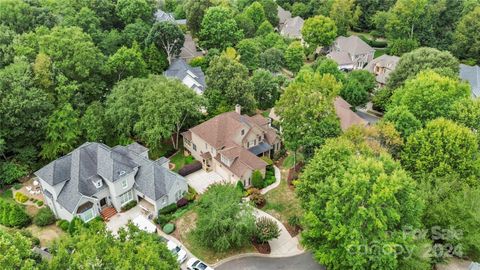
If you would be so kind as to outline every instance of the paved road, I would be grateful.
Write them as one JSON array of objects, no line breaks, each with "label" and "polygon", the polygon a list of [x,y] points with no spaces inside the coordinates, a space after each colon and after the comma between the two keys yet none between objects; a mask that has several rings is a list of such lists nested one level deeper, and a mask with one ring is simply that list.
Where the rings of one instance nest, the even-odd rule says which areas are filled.
[{"label": "paved road", "polygon": [[303,253],[305,254],[297,255],[292,257],[282,258],[254,257],[249,257],[237,259],[223,264],[214,268],[217,270],[289,270],[293,269],[298,270],[325,270],[325,268],[321,266],[313,260],[311,253]]}]

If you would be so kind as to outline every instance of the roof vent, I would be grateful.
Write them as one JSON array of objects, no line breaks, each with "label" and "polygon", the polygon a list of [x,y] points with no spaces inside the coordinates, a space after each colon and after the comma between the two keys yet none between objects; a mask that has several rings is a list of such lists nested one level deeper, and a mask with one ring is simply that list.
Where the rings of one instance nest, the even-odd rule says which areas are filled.
[{"label": "roof vent", "polygon": [[122,171],[119,172],[119,176],[122,176],[126,174],[126,172],[122,170]]}]

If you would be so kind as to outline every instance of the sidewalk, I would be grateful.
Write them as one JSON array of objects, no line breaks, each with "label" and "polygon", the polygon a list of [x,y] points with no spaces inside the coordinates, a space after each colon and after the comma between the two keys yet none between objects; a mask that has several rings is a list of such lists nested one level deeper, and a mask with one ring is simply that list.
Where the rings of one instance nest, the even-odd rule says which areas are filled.
[{"label": "sidewalk", "polygon": [[265,212],[255,208],[254,213],[257,219],[261,217],[266,217],[275,220],[278,226],[281,231],[280,236],[276,239],[269,241],[269,244],[271,248],[271,252],[269,255],[273,257],[286,257],[300,254],[305,251],[299,248],[299,242],[297,237],[292,237],[287,230],[283,224],[272,216]]}]

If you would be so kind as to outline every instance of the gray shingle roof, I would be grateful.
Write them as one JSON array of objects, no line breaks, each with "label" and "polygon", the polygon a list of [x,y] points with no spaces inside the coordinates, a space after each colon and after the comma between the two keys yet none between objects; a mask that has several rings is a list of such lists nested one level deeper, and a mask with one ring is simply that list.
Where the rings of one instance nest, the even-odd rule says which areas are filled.
[{"label": "gray shingle roof", "polygon": [[335,47],[336,45],[338,51],[343,51],[347,52],[351,55],[353,56],[361,54],[365,54],[374,51],[374,49],[361,39],[357,36],[353,35],[348,37],[340,36],[335,40]]},{"label": "gray shingle roof", "polygon": [[[118,146],[111,148],[103,144],[87,142],[71,152],[67,155],[52,162],[34,174],[53,186],[66,181],[56,201],[69,212],[73,213],[82,196],[91,196],[103,189],[107,188],[107,184],[97,189],[94,182],[99,181],[108,181],[113,182],[119,179],[123,175],[131,173],[138,167],[138,171],[135,178],[138,188],[149,198],[156,200],[168,193],[168,191],[175,181],[185,181],[182,177],[161,166],[160,163],[150,160],[141,156],[137,152],[129,149],[139,148],[137,145],[125,147],[126,146]],[[66,178],[67,173],[70,175]]]},{"label": "gray shingle roof", "polygon": [[136,142],[134,142],[127,146],[127,149],[133,152],[138,154],[142,154],[148,151],[149,149],[146,147]]},{"label": "gray shingle roof", "polygon": [[179,57],[187,61],[199,56],[202,56],[203,54],[202,52],[197,50],[197,47],[195,42],[193,38],[190,34],[185,34],[184,37],[185,38],[183,46],[179,55]]},{"label": "gray shingle roof", "polygon": [[302,30],[304,24],[304,20],[301,17],[297,16],[296,17],[290,18],[286,20],[281,30],[281,35],[291,38],[294,38],[298,39],[302,38],[301,30]]},{"label": "gray shingle roof", "polygon": [[277,14],[279,18],[279,25],[283,25],[287,20],[291,18],[292,15],[291,15],[290,11],[288,11],[284,9],[280,6],[278,4],[277,9]]},{"label": "gray shingle roof", "polygon": [[352,65],[353,63],[353,62],[350,57],[350,56],[347,52],[341,51],[333,51],[329,53],[328,52],[327,57],[335,61],[339,66],[344,65]]},{"label": "gray shingle roof", "polygon": [[[186,86],[198,92],[203,93],[206,87],[205,76],[201,68],[199,67],[193,67],[189,65],[182,59],[175,59],[172,63],[168,69],[164,73],[165,76],[168,77],[176,78],[183,82]],[[199,91],[195,90],[198,89]]]},{"label": "gray shingle roof", "polygon": [[470,66],[462,64],[460,64],[460,78],[465,81],[469,82],[470,86],[471,86],[472,96],[479,98],[480,96],[480,67],[478,66]]},{"label": "gray shingle roof", "polygon": [[172,13],[168,13],[163,11],[160,9],[158,9],[154,14],[155,19],[159,22],[162,22],[167,21],[175,23],[176,21]]}]

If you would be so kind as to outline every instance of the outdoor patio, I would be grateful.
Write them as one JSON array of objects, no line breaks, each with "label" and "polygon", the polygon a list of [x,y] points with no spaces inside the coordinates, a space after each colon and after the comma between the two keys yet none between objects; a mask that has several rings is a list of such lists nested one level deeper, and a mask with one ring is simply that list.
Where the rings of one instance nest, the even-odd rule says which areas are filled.
[{"label": "outdoor patio", "polygon": [[40,183],[38,181],[36,177],[34,177],[23,183],[21,188],[18,190],[12,189],[14,190],[14,194],[18,192],[20,192],[29,197],[38,200],[44,201],[44,197],[42,192],[41,189]]},{"label": "outdoor patio", "polygon": [[118,213],[112,217],[110,219],[106,224],[108,229],[117,235],[118,230],[126,225],[130,221],[141,215],[148,219],[149,214],[154,214],[154,206],[142,199],[136,206],[131,209],[124,212]]},{"label": "outdoor patio", "polygon": [[207,172],[203,170],[200,170],[184,177],[187,179],[187,183],[199,193],[203,193],[211,184],[223,182],[224,180],[220,175],[215,172],[211,171],[212,172]]}]

